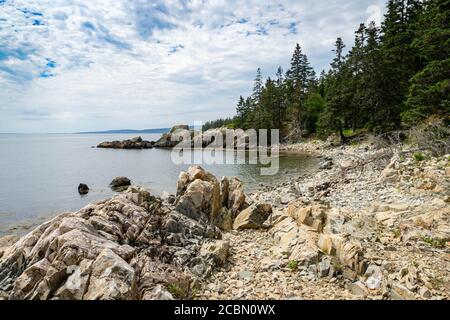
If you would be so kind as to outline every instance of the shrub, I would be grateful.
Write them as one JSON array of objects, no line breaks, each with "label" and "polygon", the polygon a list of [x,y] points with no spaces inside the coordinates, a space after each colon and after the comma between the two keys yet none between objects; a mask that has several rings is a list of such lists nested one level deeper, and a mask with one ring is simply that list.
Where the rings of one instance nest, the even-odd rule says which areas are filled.
[{"label": "shrub", "polygon": [[420,162],[425,160],[425,156],[421,153],[419,152],[415,152],[413,156],[415,160]]},{"label": "shrub", "polygon": [[289,261],[288,266],[288,268],[292,270],[293,271],[297,271],[298,269],[298,261],[294,260],[290,260],[292,261]]}]

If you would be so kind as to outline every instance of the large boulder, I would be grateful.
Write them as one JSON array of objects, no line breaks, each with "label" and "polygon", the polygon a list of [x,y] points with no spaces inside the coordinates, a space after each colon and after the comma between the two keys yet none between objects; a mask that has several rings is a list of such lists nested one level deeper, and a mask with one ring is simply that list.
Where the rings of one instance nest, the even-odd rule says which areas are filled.
[{"label": "large boulder", "polygon": [[228,188],[228,195],[226,207],[230,209],[234,217],[235,216],[244,208],[246,198],[242,181],[235,177],[234,177],[230,179],[230,180]]},{"label": "large boulder", "polygon": [[328,208],[322,205],[317,204],[309,205],[305,206],[302,202],[294,202],[289,205],[287,209],[287,213],[300,225],[304,224],[313,228],[317,231],[322,231],[327,217],[326,213]]},{"label": "large boulder", "polygon": [[274,243],[273,252],[281,258],[287,259],[290,261],[296,261],[301,266],[307,266],[318,263],[319,253],[316,243],[318,236],[317,232],[304,225],[298,225],[294,219],[290,217],[286,217],[277,224],[270,230]]},{"label": "large boulder", "polygon": [[251,206],[239,213],[234,222],[233,227],[236,230],[254,229],[258,229],[262,228],[264,223],[268,218],[272,212],[272,206],[267,203],[262,203],[260,204],[256,204]]},{"label": "large boulder", "polygon": [[159,148],[174,148],[179,142],[183,140],[184,137],[189,137],[193,136],[188,125],[176,125],[171,128],[170,132],[163,134],[160,139],[153,144],[154,147]]},{"label": "large boulder", "polygon": [[89,190],[89,187],[85,184],[81,183],[82,184],[79,184],[78,188],[78,192],[81,196],[82,195],[88,194]]},{"label": "large boulder", "polygon": [[210,222],[215,220],[220,213],[221,209],[221,202],[220,185],[215,176],[198,166],[192,166],[185,172],[181,172],[177,183],[177,191],[176,210],[196,220],[208,221]]},{"label": "large boulder", "polygon": [[134,269],[124,260],[110,249],[105,248],[98,256],[93,263],[89,284],[87,291],[83,297],[87,300],[126,300],[131,299],[136,296],[135,292],[136,288],[136,277]]},{"label": "large boulder", "polygon": [[129,178],[125,177],[116,177],[111,181],[110,186],[113,189],[119,190],[120,189],[122,190],[127,188],[127,187],[131,185],[131,181]]},{"label": "large boulder", "polygon": [[242,183],[239,179],[235,178],[222,178],[220,184],[215,176],[198,166],[192,166],[185,172],[180,173],[177,183],[177,189],[176,210],[192,218],[208,222],[224,230],[231,230],[236,216],[245,205],[245,196]]},{"label": "large boulder", "polygon": [[221,266],[225,264],[229,252],[230,246],[228,242],[223,240],[219,240],[212,242],[208,242],[203,245],[200,252],[201,256],[211,260],[217,265]]}]

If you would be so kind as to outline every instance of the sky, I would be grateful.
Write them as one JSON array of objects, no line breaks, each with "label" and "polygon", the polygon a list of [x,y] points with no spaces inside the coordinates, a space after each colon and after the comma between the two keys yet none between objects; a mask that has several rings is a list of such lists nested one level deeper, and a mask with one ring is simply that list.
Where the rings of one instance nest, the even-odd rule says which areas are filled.
[{"label": "sky", "polygon": [[380,24],[386,0],[270,0],[147,0],[0,0],[0,132],[33,133],[89,131],[126,128],[137,129],[170,127],[175,124],[189,124],[233,115],[239,95],[249,96],[257,68],[261,66],[264,77],[273,76],[280,65],[286,71],[296,43],[300,44],[317,73],[328,68],[333,55],[333,45],[337,37],[342,37],[349,48],[353,43],[354,32],[361,23],[373,20]]}]

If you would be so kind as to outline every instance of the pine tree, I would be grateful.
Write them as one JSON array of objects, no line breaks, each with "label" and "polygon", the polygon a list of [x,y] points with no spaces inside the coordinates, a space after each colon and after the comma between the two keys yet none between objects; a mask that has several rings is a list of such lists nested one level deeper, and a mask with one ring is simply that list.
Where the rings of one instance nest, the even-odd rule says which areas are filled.
[{"label": "pine tree", "polygon": [[417,20],[422,7],[419,0],[390,0],[387,5],[388,11],[385,17],[382,28],[381,48],[383,56],[383,69],[385,81],[384,91],[385,103],[384,107],[385,109],[384,115],[391,124],[386,129],[394,129],[400,127],[400,115],[404,108],[403,101],[408,89],[410,79],[419,69],[416,53],[411,46],[417,31]]},{"label": "pine tree", "polygon": [[450,22],[450,0],[429,0],[425,2],[425,7],[418,18],[417,27],[420,31],[414,40],[412,46],[425,66],[422,70],[415,75],[411,80],[406,103],[408,110],[402,114],[402,119],[408,124],[414,124],[432,114],[438,114],[449,117],[450,111],[450,30],[449,26]]},{"label": "pine tree", "polygon": [[326,85],[326,109],[320,116],[317,123],[320,134],[327,134],[333,132],[338,132],[342,140],[345,140],[343,132],[346,125],[346,117],[345,119],[346,110],[351,103],[352,97],[348,84],[351,75],[351,71],[343,54],[343,49],[346,47],[341,38],[338,38],[335,44],[335,49],[332,51],[335,52],[335,57],[331,64],[331,69],[328,75]]},{"label": "pine tree", "polygon": [[277,70],[275,86],[276,86],[275,104],[274,121],[274,127],[277,129],[282,129],[284,120],[286,116],[285,89],[285,84],[284,79],[283,70],[280,65]]},{"label": "pine tree", "polygon": [[243,97],[241,96],[240,95],[239,101],[237,105],[236,111],[237,115],[238,122],[237,125],[239,127],[243,127],[246,122],[246,119],[248,111],[247,108],[246,103]]},{"label": "pine tree", "polygon": [[292,57],[290,69],[286,73],[286,77],[287,93],[289,98],[288,104],[293,116],[292,120],[293,122],[293,126],[303,130],[305,126],[303,117],[306,111],[305,103],[307,98],[308,88],[314,83],[315,77],[315,73],[308,60],[306,55],[302,53],[301,46],[297,44]]},{"label": "pine tree", "polygon": [[345,45],[342,39],[343,38],[338,37],[335,44],[335,49],[332,51],[335,52],[335,58],[334,58],[332,63],[331,64],[332,70],[333,72],[337,72],[341,69],[342,65],[344,62],[344,56],[343,51],[346,46]]},{"label": "pine tree", "polygon": [[261,101],[261,96],[264,88],[262,80],[261,69],[262,68],[258,68],[254,83],[252,94],[251,99],[252,97],[251,116],[248,120],[251,124],[250,126],[255,129],[260,129],[263,121],[263,116],[260,111],[261,107],[260,103]]}]

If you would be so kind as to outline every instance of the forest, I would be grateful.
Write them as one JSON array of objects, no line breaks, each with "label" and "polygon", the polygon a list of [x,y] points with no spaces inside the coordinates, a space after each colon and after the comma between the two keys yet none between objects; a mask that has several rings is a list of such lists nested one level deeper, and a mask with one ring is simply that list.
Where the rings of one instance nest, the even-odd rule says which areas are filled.
[{"label": "forest", "polygon": [[327,72],[323,71],[318,75],[312,67],[300,44],[296,44],[289,68],[285,73],[280,66],[273,78],[263,79],[259,67],[254,81],[252,93],[249,97],[239,96],[235,117],[207,122],[204,126],[204,130],[221,127],[249,129],[279,129],[282,138],[316,136],[325,137],[336,132],[343,139],[348,135],[358,132],[384,133],[413,126],[432,116],[443,120],[449,126],[450,103],[449,99],[450,87],[450,30],[449,26],[450,0],[388,0],[384,21],[379,28],[373,22],[368,25],[360,24],[355,33],[354,46],[345,54],[346,45],[340,37],[335,41],[334,57]]}]

